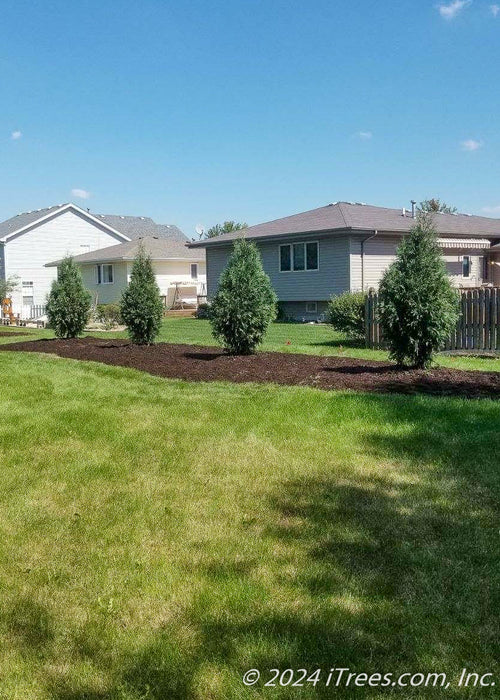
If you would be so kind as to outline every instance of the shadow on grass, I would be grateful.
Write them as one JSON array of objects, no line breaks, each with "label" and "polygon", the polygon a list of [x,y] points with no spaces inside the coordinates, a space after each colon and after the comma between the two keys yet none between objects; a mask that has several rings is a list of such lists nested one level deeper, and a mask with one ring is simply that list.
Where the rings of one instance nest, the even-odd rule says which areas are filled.
[{"label": "shadow on grass", "polygon": [[315,342],[307,343],[312,347],[327,347],[337,349],[364,349],[366,348],[364,340],[357,340],[346,338],[341,338],[339,339],[334,339],[326,341]]},{"label": "shadow on grass", "polygon": [[[445,697],[494,697],[495,688],[459,689],[455,684],[462,669],[500,674],[499,618],[500,580],[499,496],[500,492],[498,409],[493,403],[448,402],[417,399],[411,403],[400,398],[369,397],[380,428],[364,435],[365,450],[380,464],[380,474],[351,474],[342,481],[326,472],[308,478],[288,480],[269,496],[271,510],[265,521],[253,523],[273,559],[272,573],[263,585],[258,568],[270,563],[229,557],[200,568],[205,584],[178,621],[156,633],[149,644],[124,658],[104,690],[65,688],[62,679],[52,675],[51,696],[57,700],[103,700],[107,698],[169,700],[266,697],[296,698],[357,697],[386,697],[382,689],[351,687],[338,690],[322,686],[295,688],[243,688],[240,678],[248,668],[266,669],[347,667],[360,673],[447,673],[451,683]],[[435,697],[442,691],[427,688],[399,689],[398,697]],[[111,660],[96,653],[94,662],[105,667]],[[253,533],[241,525],[243,538]],[[398,467],[386,467],[388,459]]]},{"label": "shadow on grass", "polygon": [[22,597],[13,604],[5,613],[5,617],[6,627],[8,632],[26,652],[32,651],[41,652],[53,640],[53,620],[47,608],[43,605],[27,597]]}]

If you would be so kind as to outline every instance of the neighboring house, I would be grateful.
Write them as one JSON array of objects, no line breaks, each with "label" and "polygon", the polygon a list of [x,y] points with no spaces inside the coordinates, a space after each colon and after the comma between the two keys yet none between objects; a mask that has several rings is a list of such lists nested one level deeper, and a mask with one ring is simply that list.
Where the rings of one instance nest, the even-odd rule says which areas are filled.
[{"label": "neighboring house", "polygon": [[44,305],[53,280],[56,276],[56,270],[45,266],[49,262],[69,254],[75,255],[131,241],[144,236],[156,236],[185,243],[187,239],[177,227],[156,224],[151,218],[99,214],[91,213],[72,203],[68,203],[17,215],[0,224],[0,277],[18,276],[19,284],[12,296],[14,313],[29,318],[33,306]]},{"label": "neighboring house", "polygon": [[[207,259],[207,290],[209,300],[216,292],[219,277],[229,258],[234,240],[243,237],[256,243],[262,256],[263,264],[287,316],[302,319],[318,319],[325,312],[330,296],[349,290],[354,291],[377,288],[384,271],[395,258],[397,245],[416,223],[412,213],[404,209],[399,210],[345,202],[338,202],[323,207],[190,244],[191,249],[205,248]],[[463,287],[476,287],[485,284],[500,286],[500,220],[460,214],[434,214],[434,221],[446,265],[454,284]]]},{"label": "neighboring house", "polygon": [[[122,293],[130,281],[132,263],[141,245],[152,260],[155,274],[165,306],[171,307],[174,302],[180,305],[186,304],[196,305],[198,296],[206,297],[206,279],[205,256],[203,250],[192,250],[186,247],[187,238],[183,240],[171,238],[145,237],[133,241],[116,245],[73,257],[81,269],[84,285],[92,292],[94,304],[118,303]],[[47,267],[54,269],[60,264],[60,260],[48,264]]]}]

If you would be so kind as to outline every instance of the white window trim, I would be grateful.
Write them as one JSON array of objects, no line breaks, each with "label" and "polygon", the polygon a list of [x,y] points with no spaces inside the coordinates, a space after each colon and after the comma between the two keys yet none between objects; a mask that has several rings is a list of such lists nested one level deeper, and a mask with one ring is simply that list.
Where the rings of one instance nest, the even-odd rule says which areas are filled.
[{"label": "white window trim", "polygon": [[[279,272],[284,274],[291,273],[318,272],[320,268],[320,248],[318,240],[311,240],[309,241],[296,241],[289,243],[280,244],[278,250],[278,254]],[[293,270],[294,265],[293,246],[298,244],[304,244],[304,262],[305,266],[303,270]],[[317,268],[307,268],[307,255],[305,246],[312,243],[316,244],[317,248]],[[290,254],[291,270],[281,270],[281,248],[286,246],[290,248]]]},{"label": "white window trim", "polygon": [[[96,284],[99,285],[105,285],[114,284],[114,265],[110,263],[105,263],[103,264],[96,264],[95,268]],[[104,280],[103,269],[104,266],[111,267],[112,272],[111,273],[112,277],[112,281],[108,282],[102,281]],[[98,269],[100,269],[100,273],[101,281],[99,281],[99,274]]]},{"label": "white window trim", "polygon": [[[470,279],[472,276],[472,256],[470,255],[465,255],[463,256],[462,257],[462,268],[461,275],[463,279]],[[468,259],[468,267],[469,273],[468,275],[464,275],[464,265],[465,259]]]},{"label": "white window trim", "polygon": [[[306,302],[306,313],[317,313],[318,311],[317,302],[315,301]],[[307,308],[312,305],[314,307],[312,308]]]},{"label": "white window trim", "polygon": [[[198,279],[198,263],[191,263],[190,266],[190,274],[191,278],[193,281],[197,281]],[[196,269],[196,274],[197,275],[193,276],[193,267],[197,268]]]}]

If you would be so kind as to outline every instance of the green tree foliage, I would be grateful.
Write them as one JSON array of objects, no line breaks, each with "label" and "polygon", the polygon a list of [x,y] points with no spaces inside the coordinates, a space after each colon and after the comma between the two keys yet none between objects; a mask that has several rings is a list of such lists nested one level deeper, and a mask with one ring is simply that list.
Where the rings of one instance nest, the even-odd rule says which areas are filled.
[{"label": "green tree foliage", "polygon": [[433,213],[440,212],[445,213],[452,214],[457,212],[457,208],[449,206],[445,203],[440,201],[440,199],[436,198],[430,198],[432,199],[427,199],[421,202],[419,206],[420,211],[424,212]]},{"label": "green tree foliage", "polygon": [[219,287],[210,307],[210,321],[214,337],[221,342],[228,352],[242,355],[251,354],[262,341],[269,325],[275,319],[277,298],[268,276],[263,269],[260,255],[256,246],[242,238],[234,243],[234,249],[226,267],[220,276]]},{"label": "green tree foliage", "polygon": [[343,333],[348,337],[357,340],[365,338],[365,294],[362,292],[346,292],[332,297],[328,306],[328,320],[335,330]]},{"label": "green tree foliage", "polygon": [[379,313],[385,339],[388,343],[391,357],[399,364],[422,368],[430,366],[434,353],[442,348],[458,318],[458,296],[451,284],[437,242],[431,216],[421,214],[415,226],[398,248],[396,259],[385,272],[379,288]]},{"label": "green tree foliage", "polygon": [[17,287],[19,283],[19,276],[10,276],[5,279],[0,279],[0,303],[5,299],[10,297],[12,293]]},{"label": "green tree foliage", "polygon": [[58,338],[74,338],[79,336],[83,331],[88,320],[91,306],[91,293],[85,289],[79,268],[71,257],[65,257],[58,269],[58,278],[52,284],[47,303],[47,314],[50,325]]},{"label": "green tree foliage", "polygon": [[159,288],[157,284],[151,259],[141,244],[133,263],[130,282],[128,286],[123,292],[120,307],[120,316],[127,329],[130,339],[137,344],[152,344],[160,331],[163,315],[163,305]]},{"label": "green tree foliage", "polygon": [[217,224],[208,229],[205,235],[206,238],[212,238],[221,235],[225,233],[229,233],[235,231],[244,229],[248,227],[247,223],[242,222],[242,223],[229,220],[231,221],[226,221],[222,224]]}]

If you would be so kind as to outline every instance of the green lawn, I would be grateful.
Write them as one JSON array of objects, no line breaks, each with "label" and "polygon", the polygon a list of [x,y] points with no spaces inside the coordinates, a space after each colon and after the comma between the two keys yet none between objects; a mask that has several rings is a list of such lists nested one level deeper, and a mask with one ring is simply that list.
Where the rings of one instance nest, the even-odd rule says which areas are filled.
[{"label": "green lawn", "polygon": [[[341,355],[364,359],[387,360],[387,352],[364,349],[361,343],[354,343],[348,340],[328,326],[319,324],[303,324],[275,323],[270,327],[261,350],[327,355]],[[204,345],[215,345],[208,321],[191,318],[169,318],[164,321],[158,341]],[[500,371],[500,357],[481,358],[471,357],[455,357],[442,354],[437,357],[436,363],[441,366],[470,370]],[[52,332],[31,330],[30,334],[34,337],[52,337]],[[90,335],[108,337],[113,336],[126,337],[124,333],[100,333],[92,332]],[[0,343],[12,342],[10,338],[0,336]]]},{"label": "green lawn", "polygon": [[[4,700],[235,700],[250,698],[433,697],[432,691],[313,688],[244,688],[240,677],[246,669],[348,667],[359,672],[448,672],[453,685],[435,696],[451,698],[476,697],[458,690],[455,683],[463,667],[480,673],[493,672],[500,683],[500,564],[499,505],[500,404],[495,402],[323,392],[314,389],[172,382],[130,370],[27,354],[1,353],[0,444],[1,481],[0,613],[0,697]],[[307,347],[329,337],[326,329],[274,326],[269,342],[275,350],[287,332]],[[207,342],[205,323],[176,321],[165,325],[168,339]],[[495,697],[495,688],[477,690],[478,697]]]}]

